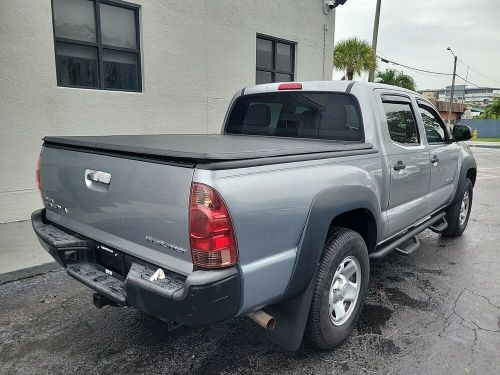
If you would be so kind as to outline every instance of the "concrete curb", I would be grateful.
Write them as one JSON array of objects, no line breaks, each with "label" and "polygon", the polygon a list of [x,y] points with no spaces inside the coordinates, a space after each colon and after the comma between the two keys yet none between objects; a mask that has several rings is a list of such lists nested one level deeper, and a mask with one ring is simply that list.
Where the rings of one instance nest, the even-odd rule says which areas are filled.
[{"label": "concrete curb", "polygon": [[480,144],[468,143],[469,148],[470,147],[487,148],[500,149],[500,143],[496,144],[490,144],[492,145],[486,144]]},{"label": "concrete curb", "polygon": [[43,274],[62,268],[58,263],[54,262],[44,264],[26,268],[1,274],[0,275],[0,285],[19,280],[24,279]]}]

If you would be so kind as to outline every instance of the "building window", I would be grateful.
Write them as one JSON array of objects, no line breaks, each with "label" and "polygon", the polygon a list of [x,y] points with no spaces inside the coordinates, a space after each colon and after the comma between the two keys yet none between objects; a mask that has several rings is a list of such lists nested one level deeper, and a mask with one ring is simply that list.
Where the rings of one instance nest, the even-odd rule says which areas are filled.
[{"label": "building window", "polygon": [[295,44],[290,42],[287,42],[264,36],[257,36],[256,53],[256,83],[259,84],[275,82],[286,82],[294,80]]},{"label": "building window", "polygon": [[141,91],[141,77],[139,36],[138,25],[138,7],[121,1],[103,0],[52,0],[57,80],[58,86],[128,91]]}]

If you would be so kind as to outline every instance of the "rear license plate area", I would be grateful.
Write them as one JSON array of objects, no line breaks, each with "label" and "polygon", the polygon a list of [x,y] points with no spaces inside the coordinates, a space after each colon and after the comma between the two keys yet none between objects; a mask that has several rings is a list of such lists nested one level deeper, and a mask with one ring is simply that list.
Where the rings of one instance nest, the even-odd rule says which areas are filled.
[{"label": "rear license plate area", "polygon": [[123,279],[125,274],[124,255],[120,252],[102,245],[97,245],[95,248],[95,261],[97,268],[105,272],[110,275],[118,278]]}]

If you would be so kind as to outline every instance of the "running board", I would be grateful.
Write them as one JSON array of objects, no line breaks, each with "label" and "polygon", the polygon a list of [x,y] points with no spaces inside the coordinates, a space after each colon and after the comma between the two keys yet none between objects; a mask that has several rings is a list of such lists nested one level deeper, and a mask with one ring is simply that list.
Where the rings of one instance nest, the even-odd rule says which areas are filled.
[{"label": "running board", "polygon": [[416,251],[419,247],[420,243],[416,236],[413,236],[412,238],[406,241],[401,245],[395,248],[395,250],[405,255],[409,255]]},{"label": "running board", "polygon": [[448,224],[445,217],[443,217],[442,220],[435,225],[430,226],[429,229],[436,233],[440,234],[441,233],[448,228]]},{"label": "running board", "polygon": [[[384,257],[390,253],[395,250],[406,242],[411,239],[424,230],[443,220],[445,216],[445,211],[439,213],[413,228],[409,229],[406,233],[395,239],[386,244],[384,244],[377,248],[375,252],[369,254],[370,259],[379,259]],[[410,252],[412,252],[416,250],[417,247]]]}]

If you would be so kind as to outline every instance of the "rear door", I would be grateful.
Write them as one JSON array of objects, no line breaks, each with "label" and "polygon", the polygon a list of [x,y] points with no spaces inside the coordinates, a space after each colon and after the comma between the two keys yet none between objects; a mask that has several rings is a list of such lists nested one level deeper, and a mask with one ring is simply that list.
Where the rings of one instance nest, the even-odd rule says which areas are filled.
[{"label": "rear door", "polygon": [[446,204],[451,198],[454,192],[454,181],[458,164],[458,160],[460,148],[457,144],[450,141],[450,137],[445,125],[441,118],[435,109],[424,101],[417,100],[420,115],[425,131],[425,136],[427,141],[429,153],[431,169],[428,204],[430,210],[435,210]]},{"label": "rear door", "polygon": [[390,168],[390,180],[389,205],[387,210],[389,226],[387,235],[391,236],[415,223],[427,214],[426,195],[428,191],[430,176],[430,170],[429,153],[424,143],[418,127],[415,106],[409,96],[398,94],[385,94],[381,96],[383,111],[383,133],[385,140],[386,154]]}]

